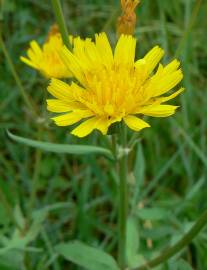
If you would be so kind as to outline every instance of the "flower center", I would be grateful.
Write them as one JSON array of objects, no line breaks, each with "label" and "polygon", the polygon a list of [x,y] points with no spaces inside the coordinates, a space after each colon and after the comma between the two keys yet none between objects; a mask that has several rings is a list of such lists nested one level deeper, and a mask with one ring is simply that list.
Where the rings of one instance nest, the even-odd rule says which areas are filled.
[{"label": "flower center", "polygon": [[107,68],[103,67],[98,70],[91,71],[85,74],[86,82],[84,86],[86,89],[82,95],[82,102],[91,110],[96,114],[101,115],[99,116],[122,117],[133,112],[134,108],[138,106],[142,98],[142,82],[141,77],[137,69],[133,67],[129,68],[120,65],[119,67],[115,67]]}]

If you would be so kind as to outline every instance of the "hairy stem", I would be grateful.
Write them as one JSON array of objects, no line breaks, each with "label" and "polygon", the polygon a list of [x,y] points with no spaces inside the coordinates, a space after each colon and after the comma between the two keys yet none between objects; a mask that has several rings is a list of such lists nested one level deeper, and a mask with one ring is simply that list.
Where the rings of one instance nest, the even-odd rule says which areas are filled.
[{"label": "hairy stem", "polygon": [[[123,152],[123,153],[122,157],[118,160],[119,180],[119,201],[118,208],[119,206],[118,219],[118,225],[119,229],[118,240],[118,259],[119,265],[121,270],[124,270],[126,266],[126,230],[127,210],[127,159],[127,154]],[[122,126],[121,130],[120,135],[122,149],[124,152],[124,150],[126,146],[126,131],[125,127]]]}]

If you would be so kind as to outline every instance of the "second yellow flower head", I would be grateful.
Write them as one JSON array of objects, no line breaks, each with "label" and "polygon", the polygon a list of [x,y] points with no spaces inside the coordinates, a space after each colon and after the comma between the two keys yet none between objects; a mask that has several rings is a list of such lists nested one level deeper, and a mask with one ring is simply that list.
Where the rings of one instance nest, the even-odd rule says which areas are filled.
[{"label": "second yellow flower head", "polygon": [[49,35],[48,40],[44,43],[42,47],[40,47],[38,43],[34,40],[30,42],[30,47],[27,52],[27,54],[28,58],[22,56],[20,57],[21,61],[33,68],[39,71],[44,77],[49,78],[67,78],[71,76],[71,74],[67,67],[64,64],[59,55],[59,53],[63,47],[63,42],[60,33],[56,32],[58,33],[53,33]]}]

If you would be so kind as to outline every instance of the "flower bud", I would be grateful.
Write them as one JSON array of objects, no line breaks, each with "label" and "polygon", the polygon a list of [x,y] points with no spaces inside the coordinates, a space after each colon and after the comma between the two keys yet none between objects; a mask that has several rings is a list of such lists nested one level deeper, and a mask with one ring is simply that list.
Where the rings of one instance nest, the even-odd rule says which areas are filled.
[{"label": "flower bud", "polygon": [[128,35],[132,35],[134,33],[136,22],[136,15],[135,10],[136,6],[140,3],[140,0],[121,0],[122,14],[122,16],[118,17],[117,24],[117,31],[118,35],[124,34]]}]

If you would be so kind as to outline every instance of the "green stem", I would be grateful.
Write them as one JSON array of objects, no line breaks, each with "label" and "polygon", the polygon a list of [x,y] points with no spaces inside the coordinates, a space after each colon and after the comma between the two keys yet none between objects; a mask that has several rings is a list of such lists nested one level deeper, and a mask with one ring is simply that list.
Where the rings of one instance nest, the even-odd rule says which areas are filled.
[{"label": "green stem", "polygon": [[[119,180],[119,200],[118,205],[119,209],[118,214],[118,227],[119,231],[118,238],[118,259],[119,265],[121,270],[124,270],[126,266],[126,230],[127,210],[128,206],[127,205],[127,153],[123,153],[122,157],[118,160]],[[125,127],[122,126],[120,134],[121,144],[122,149],[123,147],[123,152],[126,147],[126,131]]]},{"label": "green stem", "polygon": [[201,230],[206,224],[207,222],[207,210],[204,211],[204,212],[198,219],[189,231],[189,232],[185,234],[183,238],[176,243],[176,244],[172,246],[167,249],[163,250],[159,256],[147,262],[143,265],[133,270],[145,270],[153,268],[168,260],[168,259],[172,257],[179,252],[190,243],[193,239]]},{"label": "green stem", "polygon": [[27,106],[31,111],[32,112],[36,115],[37,115],[33,105],[32,104],[29,99],[28,95],[27,95],[25,90],[17,73],[13,63],[5,45],[2,36],[0,32],[0,48],[1,48],[6,59],[12,74],[14,78],[19,89],[20,93],[22,96],[24,101]]},{"label": "green stem", "polygon": [[116,134],[112,134],[112,142],[111,140],[112,148],[112,152],[114,156],[115,160],[117,156],[117,155],[116,151],[117,153],[117,145],[116,141],[117,137],[116,139]]},{"label": "green stem", "polygon": [[51,0],[53,8],[57,23],[58,24],[60,33],[61,33],[62,39],[65,45],[66,45],[70,50],[71,46],[69,42],[69,37],[64,18],[62,10],[61,5],[59,0]]}]

